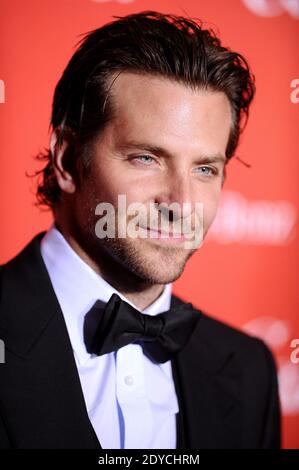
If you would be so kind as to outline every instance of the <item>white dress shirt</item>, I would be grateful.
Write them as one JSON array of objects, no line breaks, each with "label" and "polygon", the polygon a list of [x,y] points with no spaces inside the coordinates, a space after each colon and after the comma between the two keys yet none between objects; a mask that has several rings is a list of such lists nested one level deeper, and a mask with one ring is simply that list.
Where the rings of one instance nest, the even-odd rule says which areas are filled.
[{"label": "white dress shirt", "polygon": [[[134,304],[116,290],[79,257],[55,226],[52,226],[41,241],[41,253],[63,314],[73,350],[89,418],[103,449],[139,448],[148,449],[176,449],[176,414],[179,410],[170,361],[163,364],[156,364],[144,355],[140,345],[130,344],[114,352],[99,356],[87,352],[83,335],[84,317],[97,299],[107,303],[113,293],[117,293],[121,298],[136,308]],[[172,288],[171,284],[166,284],[162,293],[143,313],[154,315],[170,309]]]}]

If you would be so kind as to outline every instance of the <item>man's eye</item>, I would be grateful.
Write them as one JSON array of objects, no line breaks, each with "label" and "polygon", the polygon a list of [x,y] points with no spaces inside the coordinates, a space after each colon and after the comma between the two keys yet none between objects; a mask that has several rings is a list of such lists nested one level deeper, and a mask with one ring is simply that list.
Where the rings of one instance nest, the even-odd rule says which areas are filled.
[{"label": "man's eye", "polygon": [[144,163],[148,165],[149,164],[153,162],[154,160],[154,158],[152,156],[148,155],[139,155],[141,156],[137,156],[133,158],[143,162]]},{"label": "man's eye", "polygon": [[202,166],[200,167],[199,168],[200,172],[205,176],[213,176],[217,174],[217,170],[214,168],[207,166]]}]

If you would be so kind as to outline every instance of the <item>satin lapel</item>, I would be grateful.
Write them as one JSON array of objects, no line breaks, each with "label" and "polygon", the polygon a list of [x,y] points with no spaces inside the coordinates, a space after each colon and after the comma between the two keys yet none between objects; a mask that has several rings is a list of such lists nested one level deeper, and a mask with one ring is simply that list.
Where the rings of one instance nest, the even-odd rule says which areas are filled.
[{"label": "satin lapel", "polygon": [[2,290],[0,331],[5,343],[7,352],[5,365],[0,369],[1,381],[0,400],[5,403],[5,419],[8,429],[11,434],[12,446],[21,448],[101,448],[88,417],[77,369],[63,316],[40,254],[39,243],[43,234],[39,234],[18,257],[2,269]]},{"label": "satin lapel", "polygon": [[[172,361],[173,376],[179,403],[180,413],[177,419],[177,448],[193,449],[216,448],[237,448],[241,446],[241,409],[239,397],[241,396],[241,377],[238,365],[234,360],[235,354],[230,348],[217,345],[213,339],[213,333],[209,319],[198,311],[199,320],[190,340],[187,345]],[[181,300],[172,296],[172,306],[177,305]]]}]

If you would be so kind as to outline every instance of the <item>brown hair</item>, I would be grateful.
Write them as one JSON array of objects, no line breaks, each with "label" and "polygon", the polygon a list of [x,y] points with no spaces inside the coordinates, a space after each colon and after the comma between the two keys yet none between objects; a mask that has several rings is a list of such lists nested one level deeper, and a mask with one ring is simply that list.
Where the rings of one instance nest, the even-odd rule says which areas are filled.
[{"label": "brown hair", "polygon": [[[198,20],[152,11],[146,11],[121,17],[85,35],[63,73],[55,89],[52,110],[51,125],[53,129],[60,128],[58,146],[61,142],[66,132],[70,132],[75,137],[74,144],[68,148],[68,160],[75,169],[76,158],[82,158],[83,168],[88,165],[89,145],[113,116],[113,108],[109,93],[109,78],[116,72],[129,71],[133,72],[159,75],[182,83],[193,88],[204,88],[225,93],[230,102],[233,122],[226,152],[227,159],[232,157],[237,147],[240,133],[245,126],[248,116],[249,107],[255,92],[254,78],[244,57],[238,53],[224,47],[211,29],[203,29],[202,23]],[[36,174],[42,175],[37,191],[38,203],[53,208],[60,198],[60,189],[55,176],[50,149],[43,154],[39,154],[36,158],[46,161],[46,166]]]}]

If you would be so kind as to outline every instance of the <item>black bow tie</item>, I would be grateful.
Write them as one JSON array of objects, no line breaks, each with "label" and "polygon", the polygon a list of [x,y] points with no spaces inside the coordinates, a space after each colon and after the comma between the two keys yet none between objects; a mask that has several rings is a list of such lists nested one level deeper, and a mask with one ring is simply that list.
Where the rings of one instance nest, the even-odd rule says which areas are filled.
[{"label": "black bow tie", "polygon": [[186,303],[154,316],[141,313],[129,304],[121,299],[117,294],[113,294],[105,306],[101,301],[96,301],[92,309],[87,313],[97,317],[98,325],[90,347],[88,351],[98,355],[106,354],[132,343],[136,343],[141,345],[145,354],[152,360],[160,363],[164,363],[170,359],[177,353],[183,349],[190,337],[200,316],[199,312],[194,310],[191,303]]}]

